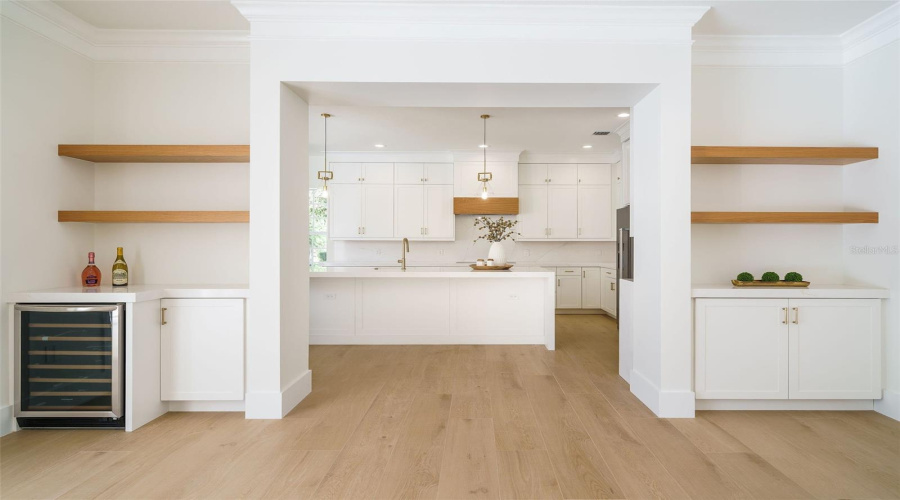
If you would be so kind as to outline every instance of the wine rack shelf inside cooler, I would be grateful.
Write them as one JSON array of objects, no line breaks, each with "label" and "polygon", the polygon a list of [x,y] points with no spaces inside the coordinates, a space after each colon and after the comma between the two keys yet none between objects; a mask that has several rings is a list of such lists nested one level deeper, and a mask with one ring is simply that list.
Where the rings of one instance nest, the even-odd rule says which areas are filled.
[{"label": "wine rack shelf inside cooler", "polygon": [[[112,311],[82,311],[38,310],[20,311],[19,323],[20,389],[20,411],[34,416],[54,412],[81,414],[88,412],[120,413],[121,379],[117,373],[120,360],[116,350],[120,347],[117,315]],[[116,309],[115,305],[105,309]]]}]

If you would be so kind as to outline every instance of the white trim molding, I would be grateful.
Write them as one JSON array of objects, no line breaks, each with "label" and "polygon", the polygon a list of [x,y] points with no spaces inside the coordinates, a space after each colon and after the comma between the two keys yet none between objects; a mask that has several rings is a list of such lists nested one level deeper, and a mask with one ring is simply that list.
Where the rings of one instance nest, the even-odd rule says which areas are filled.
[{"label": "white trim molding", "polygon": [[694,66],[744,67],[839,67],[900,39],[900,4],[895,4],[839,35],[824,36],[695,36],[692,53]]},{"label": "white trim molding", "polygon": [[245,419],[281,419],[306,397],[311,393],[312,372],[309,369],[279,391],[245,393]]},{"label": "white trim molding", "polygon": [[18,429],[14,418],[13,417],[13,405],[9,405],[0,407],[0,437],[15,431]]},{"label": "white trim molding", "polygon": [[898,421],[900,421],[900,391],[896,390],[884,390],[882,399],[874,401],[874,410],[879,413]]},{"label": "white trim molding", "polygon": [[52,2],[42,1],[3,0],[0,4],[0,15],[9,20],[60,44],[94,61],[101,62],[197,62],[250,63],[249,31],[235,30],[133,30],[97,28]]},{"label": "white trim molding", "polygon": [[632,393],[659,418],[695,418],[695,393],[691,391],[662,391],[651,381],[638,371],[632,370],[630,378],[630,388]]},{"label": "white trim molding", "polygon": [[274,0],[235,0],[231,2],[252,23],[252,39],[307,40],[343,39],[364,40],[465,40],[617,42],[648,43],[690,43],[690,29],[710,8],[705,6],[618,6],[600,5],[580,0],[562,0],[551,2],[540,0],[479,1],[475,2],[433,1],[426,2],[400,1],[390,2],[390,9],[381,1],[342,0],[289,2]]}]

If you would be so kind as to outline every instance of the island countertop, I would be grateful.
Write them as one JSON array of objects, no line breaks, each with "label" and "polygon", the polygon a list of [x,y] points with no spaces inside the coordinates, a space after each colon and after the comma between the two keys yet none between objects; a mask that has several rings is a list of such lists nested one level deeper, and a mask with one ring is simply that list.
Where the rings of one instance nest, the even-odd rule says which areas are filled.
[{"label": "island countertop", "polygon": [[352,269],[345,268],[341,269],[328,268],[310,272],[310,278],[412,278],[416,279],[429,278],[475,279],[496,278],[510,279],[525,278],[555,278],[555,272],[540,267],[526,268],[515,268],[505,271],[477,271],[467,267],[462,267],[451,270],[434,271],[430,270],[420,270],[410,267],[404,272],[399,268],[384,268],[388,270]]}]

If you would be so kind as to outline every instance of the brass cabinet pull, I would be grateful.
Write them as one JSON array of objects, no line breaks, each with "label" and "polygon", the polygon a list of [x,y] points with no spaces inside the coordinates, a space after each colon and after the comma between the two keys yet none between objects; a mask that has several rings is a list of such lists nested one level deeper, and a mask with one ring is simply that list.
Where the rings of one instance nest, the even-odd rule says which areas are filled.
[{"label": "brass cabinet pull", "polygon": [[793,309],[794,315],[793,324],[799,324],[799,308],[797,307],[795,307],[791,309]]},{"label": "brass cabinet pull", "polygon": [[782,309],[783,315],[782,324],[788,324],[788,309],[789,308],[785,307],[783,308]]},{"label": "brass cabinet pull", "polygon": [[166,325],[167,323],[165,316],[166,310],[168,309],[163,307],[162,309],[161,307],[161,325]]},{"label": "brass cabinet pull", "polygon": [[556,286],[560,287],[561,286],[561,282],[559,278],[558,279],[558,285]]},{"label": "brass cabinet pull", "polygon": [[610,283],[610,290],[615,290],[615,285],[614,283]]}]

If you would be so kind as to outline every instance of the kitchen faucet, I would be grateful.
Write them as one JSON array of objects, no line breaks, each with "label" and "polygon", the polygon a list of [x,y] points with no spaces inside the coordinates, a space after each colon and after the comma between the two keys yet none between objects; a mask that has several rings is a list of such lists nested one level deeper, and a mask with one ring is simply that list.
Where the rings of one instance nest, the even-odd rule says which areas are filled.
[{"label": "kitchen faucet", "polygon": [[402,243],[402,258],[396,261],[401,264],[401,270],[406,272],[406,253],[409,252],[409,242],[408,238],[403,238]]}]

